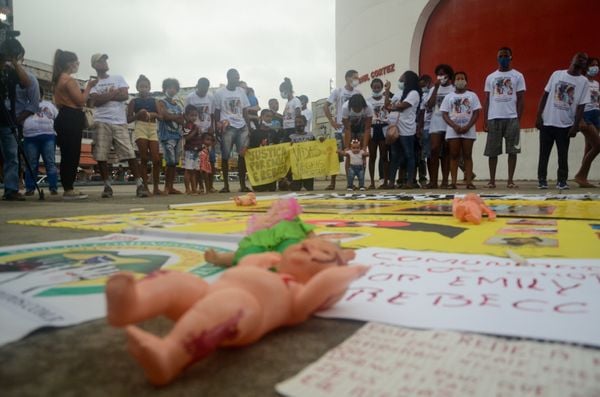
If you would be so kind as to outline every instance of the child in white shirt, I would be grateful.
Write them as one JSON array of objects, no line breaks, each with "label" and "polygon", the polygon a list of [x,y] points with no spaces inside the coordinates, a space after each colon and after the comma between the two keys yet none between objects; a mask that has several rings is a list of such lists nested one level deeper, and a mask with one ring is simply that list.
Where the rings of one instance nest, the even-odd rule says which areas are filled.
[{"label": "child in white shirt", "polygon": [[361,142],[357,139],[353,139],[350,145],[350,149],[345,151],[347,175],[347,190],[352,192],[354,179],[355,175],[358,178],[360,191],[365,191],[364,181],[366,160],[369,154],[361,148]]}]

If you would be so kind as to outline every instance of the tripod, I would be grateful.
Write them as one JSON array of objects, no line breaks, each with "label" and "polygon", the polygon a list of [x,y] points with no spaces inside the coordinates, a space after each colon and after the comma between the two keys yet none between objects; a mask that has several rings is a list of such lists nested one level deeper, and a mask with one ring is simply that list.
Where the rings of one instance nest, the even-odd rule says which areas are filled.
[{"label": "tripod", "polygon": [[[16,122],[6,107],[7,106],[1,106],[3,110],[4,114],[9,125],[8,126],[10,129],[17,144],[18,154],[24,162],[29,172],[33,179],[33,170],[25,153],[22,142],[19,138],[18,129]],[[45,200],[44,191],[38,186],[37,180],[32,180],[39,196],[39,200]]]}]

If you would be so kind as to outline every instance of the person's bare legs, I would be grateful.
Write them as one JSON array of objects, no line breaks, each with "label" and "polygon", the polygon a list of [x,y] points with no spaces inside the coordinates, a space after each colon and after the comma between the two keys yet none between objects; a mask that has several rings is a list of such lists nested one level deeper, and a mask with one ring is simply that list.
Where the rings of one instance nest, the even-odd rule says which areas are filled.
[{"label": "person's bare legs", "polygon": [[158,141],[149,141],[148,146],[152,163],[153,192],[156,196],[164,193],[159,189],[160,180],[159,182],[160,176],[160,172],[162,167],[159,149]]},{"label": "person's bare legs", "polygon": [[581,187],[597,187],[588,181],[588,175],[593,161],[600,152],[600,137],[597,130],[594,125],[588,124],[581,130],[585,138],[585,147],[584,154],[579,171],[575,174],[574,181]]}]

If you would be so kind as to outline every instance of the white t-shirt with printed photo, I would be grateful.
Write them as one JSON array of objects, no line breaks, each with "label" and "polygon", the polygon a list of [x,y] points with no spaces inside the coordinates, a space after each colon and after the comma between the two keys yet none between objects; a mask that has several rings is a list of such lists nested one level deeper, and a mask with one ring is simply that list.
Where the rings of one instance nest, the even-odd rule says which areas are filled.
[{"label": "white t-shirt with printed photo", "polygon": [[484,91],[489,94],[488,120],[499,119],[513,119],[518,117],[517,106],[517,93],[522,92],[526,90],[524,76],[514,68],[505,72],[497,70],[486,77]]},{"label": "white t-shirt with printed photo", "polygon": [[27,138],[43,135],[56,135],[54,128],[54,121],[58,114],[58,110],[53,103],[46,100],[39,101],[38,111],[26,119],[23,124],[23,136]]},{"label": "white t-shirt with printed photo", "polygon": [[301,110],[302,106],[300,99],[297,97],[293,97],[292,99],[287,101],[283,113],[283,129],[295,128],[295,124],[296,108]]},{"label": "white t-shirt with printed photo", "polygon": [[405,102],[409,103],[411,106],[399,112],[398,119],[396,124],[399,129],[400,136],[411,136],[416,134],[416,126],[417,128],[416,117],[420,101],[420,97],[416,89],[409,92],[404,100],[400,100],[403,94],[403,90],[398,92],[391,99],[392,104],[396,105]]},{"label": "white t-shirt with printed photo", "polygon": [[[342,108],[345,103],[350,99],[350,97],[356,94],[362,94],[357,88],[351,90],[347,90],[345,86],[334,89],[331,93],[327,101],[330,104],[335,104],[336,110],[336,122],[341,125],[343,116],[342,113]],[[343,132],[343,125],[337,132]]]},{"label": "white t-shirt with printed photo", "polygon": [[364,132],[364,123],[367,118],[372,118],[374,114],[373,110],[370,104],[367,101],[367,106],[357,113],[349,108],[349,102],[347,101],[342,107],[342,120],[348,119],[350,126],[351,132],[362,133]]},{"label": "white t-shirt with printed photo", "polygon": [[[432,110],[432,114],[430,123],[430,127],[429,131],[432,132],[446,131],[447,126],[443,119],[440,109],[441,104],[446,96],[451,93],[455,91],[454,85],[450,84],[446,86],[440,85],[437,92],[436,102]],[[427,97],[427,101],[430,99],[433,93],[433,88]]]},{"label": "white t-shirt with printed photo", "polygon": [[370,105],[373,110],[373,116],[372,125],[388,124],[388,113],[384,106],[385,106],[385,97],[382,95],[378,100],[372,96],[366,99],[367,103]]},{"label": "white t-shirt with printed photo", "polygon": [[302,109],[301,115],[305,117],[306,119],[305,133],[311,133],[312,131],[312,123],[313,115],[312,110],[311,110],[307,108],[303,110]]},{"label": "white t-shirt with printed photo", "polygon": [[[126,105],[125,101],[110,101],[102,105],[95,107],[94,114],[94,121],[117,125],[122,124],[127,124],[126,109]],[[129,88],[129,87],[124,78],[118,75],[111,75],[108,77],[103,79],[99,79],[97,84],[90,90],[90,94],[104,94],[114,89]]]},{"label": "white t-shirt with printed photo", "polygon": [[579,105],[590,103],[590,97],[589,82],[587,78],[583,76],[573,76],[568,74],[567,70],[560,70],[554,72],[551,76],[544,90],[548,93],[547,102],[542,114],[543,125],[564,128],[570,127],[574,124],[575,118],[576,110]]},{"label": "white t-shirt with printed photo", "polygon": [[600,109],[600,86],[598,81],[594,80],[590,81],[589,80],[590,98],[590,102],[586,104],[584,110],[585,112],[597,109]]},{"label": "white t-shirt with printed photo", "polygon": [[199,128],[200,132],[207,132],[211,125],[212,119],[214,112],[214,99],[211,95],[207,93],[204,97],[199,97],[195,90],[186,96],[185,101],[185,107],[191,105],[195,107],[198,111],[198,118],[196,124]]},{"label": "white t-shirt with printed photo", "polygon": [[220,110],[220,116],[221,120],[227,120],[233,128],[243,128],[246,124],[243,115],[243,110],[251,105],[250,104],[245,92],[241,87],[237,87],[232,91],[226,87],[222,87],[216,91],[214,98],[214,105],[216,110]]},{"label": "white t-shirt with printed photo", "polygon": [[[446,95],[440,107],[440,112],[447,112],[452,121],[460,126],[465,126],[470,122],[473,112],[481,108],[480,102],[476,94],[471,91],[466,91],[463,93],[456,93],[456,92]],[[476,132],[475,125],[473,125],[466,134],[457,134],[453,127],[447,126],[445,139],[461,138],[466,139],[476,139]]]}]

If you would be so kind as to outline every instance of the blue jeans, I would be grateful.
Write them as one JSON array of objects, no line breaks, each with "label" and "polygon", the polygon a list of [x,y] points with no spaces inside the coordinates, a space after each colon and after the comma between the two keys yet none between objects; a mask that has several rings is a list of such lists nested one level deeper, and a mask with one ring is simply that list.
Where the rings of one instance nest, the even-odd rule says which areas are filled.
[{"label": "blue jeans", "polygon": [[416,159],[415,144],[415,135],[409,136],[400,136],[398,140],[391,145],[391,158],[389,172],[389,179],[392,184],[396,179],[396,173],[400,167],[404,168],[405,175],[399,175],[399,178],[408,184],[412,184],[414,180]]},{"label": "blue jeans", "polygon": [[360,188],[364,188],[364,183],[365,167],[362,165],[349,165],[348,170],[347,180],[348,184],[347,188],[351,188],[353,187],[353,183],[354,177],[357,177],[359,182],[359,186]]},{"label": "blue jeans", "polygon": [[159,141],[163,149],[163,156],[165,160],[167,167],[175,167],[178,165],[181,155],[181,147],[180,140],[170,139],[168,140]]},{"label": "blue jeans", "polygon": [[57,191],[58,174],[55,162],[55,147],[56,139],[53,134],[44,134],[36,136],[24,138],[24,151],[33,172],[32,176],[26,166],[25,179],[26,191],[33,191],[35,188],[35,181],[37,178],[40,154],[45,165],[50,191]]},{"label": "blue jeans", "polygon": [[6,195],[14,192],[18,192],[18,174],[19,170],[18,149],[16,138],[11,129],[5,126],[0,126],[0,147],[4,161],[3,167],[4,179],[4,195]]}]

